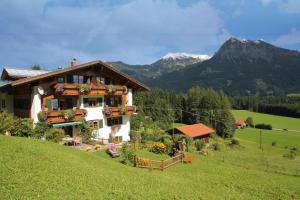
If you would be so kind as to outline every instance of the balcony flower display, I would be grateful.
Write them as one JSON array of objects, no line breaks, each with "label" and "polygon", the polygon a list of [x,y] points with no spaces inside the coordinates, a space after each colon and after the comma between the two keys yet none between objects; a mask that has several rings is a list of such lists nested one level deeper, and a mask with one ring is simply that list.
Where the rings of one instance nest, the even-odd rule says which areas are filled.
[{"label": "balcony flower display", "polygon": [[116,87],[115,85],[107,85],[106,87],[106,91],[109,93],[115,93],[117,88]]},{"label": "balcony flower display", "polygon": [[83,84],[79,86],[78,89],[81,94],[85,94],[89,92],[91,90],[90,86],[86,84]]},{"label": "balcony flower display", "polygon": [[110,116],[112,113],[112,108],[111,108],[107,106],[106,105],[103,109],[103,114],[107,115],[105,116]]},{"label": "balcony flower display", "polygon": [[71,109],[68,109],[70,110],[62,111],[61,110],[60,114],[63,115],[64,119],[66,120],[70,120],[75,116],[75,112]]}]

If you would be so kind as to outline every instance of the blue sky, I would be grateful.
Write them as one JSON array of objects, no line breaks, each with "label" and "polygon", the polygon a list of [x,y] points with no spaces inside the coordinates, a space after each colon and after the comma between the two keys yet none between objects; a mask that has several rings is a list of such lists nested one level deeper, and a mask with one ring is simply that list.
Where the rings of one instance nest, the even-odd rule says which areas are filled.
[{"label": "blue sky", "polygon": [[70,61],[74,57],[81,63],[97,59],[108,61],[121,60],[130,64],[148,64],[153,62],[169,52],[183,52],[197,54],[207,54],[211,55],[218,50],[219,46],[230,37],[253,39],[262,39],[278,46],[291,49],[300,50],[300,0],[294,0],[194,0],[77,0],[0,0],[0,66],[23,67],[23,68],[38,64],[49,70],[62,66],[68,66]]}]

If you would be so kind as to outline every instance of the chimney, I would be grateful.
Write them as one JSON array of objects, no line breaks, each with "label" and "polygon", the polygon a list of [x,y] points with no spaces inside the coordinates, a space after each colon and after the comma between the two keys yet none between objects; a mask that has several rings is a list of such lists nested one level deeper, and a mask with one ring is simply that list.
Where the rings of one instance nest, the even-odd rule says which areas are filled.
[{"label": "chimney", "polygon": [[74,57],[71,62],[71,67],[75,67],[77,65],[77,61]]}]

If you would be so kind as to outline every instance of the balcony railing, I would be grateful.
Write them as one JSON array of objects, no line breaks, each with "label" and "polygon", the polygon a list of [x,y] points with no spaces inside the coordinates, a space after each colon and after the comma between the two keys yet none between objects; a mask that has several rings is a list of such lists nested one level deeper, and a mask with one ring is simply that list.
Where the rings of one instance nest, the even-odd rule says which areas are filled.
[{"label": "balcony railing", "polygon": [[58,83],[54,85],[54,91],[56,94],[65,95],[111,95],[122,95],[127,93],[127,88],[126,86],[114,85],[102,85],[84,84],[80,84],[62,83]]},{"label": "balcony railing", "polygon": [[122,106],[120,107],[104,107],[103,110],[103,114],[107,117],[113,117],[122,116],[124,115],[129,116],[136,112],[136,107],[134,106]]},{"label": "balcony railing", "polygon": [[62,123],[66,122],[79,121],[83,119],[86,115],[86,110],[82,109],[78,109],[74,110],[70,109],[71,110],[56,111],[52,111],[44,113],[46,118],[46,121],[49,123]]}]

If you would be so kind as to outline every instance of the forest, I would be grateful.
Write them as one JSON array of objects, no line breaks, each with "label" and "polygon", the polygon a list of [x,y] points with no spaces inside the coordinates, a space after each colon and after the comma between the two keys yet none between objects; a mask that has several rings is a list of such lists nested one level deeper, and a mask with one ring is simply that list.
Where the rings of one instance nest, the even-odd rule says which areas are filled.
[{"label": "forest", "polygon": [[291,117],[300,118],[300,97],[294,96],[271,96],[267,97],[249,96],[239,96],[237,97],[230,97],[229,99],[232,105],[233,110],[234,109],[239,109],[248,110],[256,112],[264,113],[283,116]]},{"label": "forest", "polygon": [[135,129],[142,124],[154,124],[162,129],[166,131],[172,128],[172,126],[175,122],[180,123],[189,124],[202,123],[215,129],[218,135],[224,137],[233,137],[235,129],[233,125],[234,123],[234,118],[230,111],[231,107],[229,99],[223,92],[214,90],[197,87],[193,87],[186,92],[188,93],[178,93],[171,91],[166,91],[159,89],[154,89],[148,92],[141,92],[134,95],[134,103],[137,107],[139,114],[133,117],[131,121],[132,129]]}]

